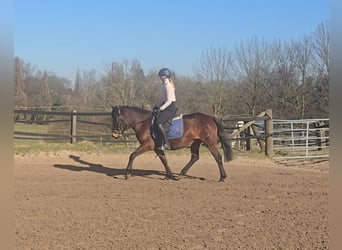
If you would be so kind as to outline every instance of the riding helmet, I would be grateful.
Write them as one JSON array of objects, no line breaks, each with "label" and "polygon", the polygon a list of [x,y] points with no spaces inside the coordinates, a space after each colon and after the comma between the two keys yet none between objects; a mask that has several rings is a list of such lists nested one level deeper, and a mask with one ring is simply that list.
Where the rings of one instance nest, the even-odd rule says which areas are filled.
[{"label": "riding helmet", "polygon": [[160,69],[160,70],[158,74],[159,77],[163,76],[170,77],[172,76],[172,72],[167,68],[164,68]]}]

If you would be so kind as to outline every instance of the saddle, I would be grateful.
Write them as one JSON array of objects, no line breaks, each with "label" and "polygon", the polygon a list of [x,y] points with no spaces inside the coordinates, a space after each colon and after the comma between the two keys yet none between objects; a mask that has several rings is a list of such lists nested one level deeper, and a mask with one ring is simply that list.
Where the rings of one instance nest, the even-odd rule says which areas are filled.
[{"label": "saddle", "polygon": [[[167,134],[167,138],[170,139],[175,139],[180,137],[183,136],[184,129],[183,118],[182,114],[179,115],[174,117],[169,121],[164,124],[163,125],[164,128]],[[154,117],[152,120],[151,133],[153,138],[156,139],[158,138],[158,130],[157,126],[154,121],[155,121]]]}]

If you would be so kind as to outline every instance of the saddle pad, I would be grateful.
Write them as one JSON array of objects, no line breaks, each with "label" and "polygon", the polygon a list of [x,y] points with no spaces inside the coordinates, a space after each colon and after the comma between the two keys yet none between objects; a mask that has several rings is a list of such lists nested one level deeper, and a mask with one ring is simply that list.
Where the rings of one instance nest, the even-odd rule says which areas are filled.
[{"label": "saddle pad", "polygon": [[183,136],[184,128],[183,122],[183,118],[181,117],[177,117],[177,118],[172,120],[171,123],[170,129],[167,135],[167,138],[170,139],[175,139]]}]

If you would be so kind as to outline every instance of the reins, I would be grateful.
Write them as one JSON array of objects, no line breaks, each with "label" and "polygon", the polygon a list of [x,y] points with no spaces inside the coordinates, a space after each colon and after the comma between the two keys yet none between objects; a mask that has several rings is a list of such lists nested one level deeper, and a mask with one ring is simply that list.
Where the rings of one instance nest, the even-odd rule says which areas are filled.
[{"label": "reins", "polygon": [[[122,131],[122,132],[117,134],[123,134],[123,131],[124,132],[130,127],[134,127],[136,125],[143,123],[151,118],[150,116],[147,118],[137,122],[132,123],[129,121],[123,121],[125,120],[121,118],[121,111],[119,107],[118,108],[118,112],[119,118],[118,116],[120,123],[119,122],[119,127],[118,129]],[[117,131],[115,132],[120,132],[118,131]],[[122,125],[123,122],[123,127]],[[114,132],[114,129],[113,130]]]}]

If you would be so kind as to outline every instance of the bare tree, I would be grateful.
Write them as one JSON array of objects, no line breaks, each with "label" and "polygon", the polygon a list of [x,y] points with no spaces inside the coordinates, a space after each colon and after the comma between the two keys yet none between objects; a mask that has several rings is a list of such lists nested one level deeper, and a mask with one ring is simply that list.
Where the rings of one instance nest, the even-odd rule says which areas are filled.
[{"label": "bare tree", "polygon": [[270,98],[277,113],[278,117],[289,116],[290,113],[294,117],[298,117],[298,114],[302,107],[298,103],[298,99],[301,98],[300,88],[299,81],[299,73],[297,65],[297,59],[296,48],[293,43],[292,43],[278,41],[273,44],[273,54],[275,61],[275,65],[272,74],[272,88],[270,88],[272,92],[272,98]]},{"label": "bare tree", "polygon": [[63,77],[59,77],[52,72],[51,71],[48,75],[47,81],[49,88],[50,91],[52,108],[55,110],[60,110],[62,106],[68,106],[72,105],[71,98],[72,98],[72,94],[69,90],[71,86],[71,82],[70,80]]},{"label": "bare tree", "polygon": [[41,80],[40,88],[40,92],[38,97],[39,99],[39,105],[42,107],[51,107],[52,101],[52,100],[49,87],[48,84],[48,73],[45,71],[44,70],[43,76]]},{"label": "bare tree", "polygon": [[213,115],[217,116],[222,115],[223,107],[223,100],[225,95],[224,90],[224,85],[228,83],[229,77],[229,73],[231,69],[232,65],[232,61],[231,54],[226,48],[219,48],[215,49],[213,47],[203,52],[203,53],[198,64],[194,68],[194,70],[201,79],[209,85],[205,90],[207,94],[209,102],[212,108]]},{"label": "bare tree", "polygon": [[326,22],[321,22],[317,27],[313,35],[312,44],[314,52],[313,55],[313,60],[312,62],[315,72],[320,75],[328,75],[329,73],[329,34],[327,24]]},{"label": "bare tree", "polygon": [[90,106],[94,106],[95,104],[94,99],[96,98],[95,94],[95,90],[97,85],[97,80],[96,71],[93,69],[89,70],[84,70],[82,73],[82,87],[83,93],[82,91],[83,97],[84,102],[85,100],[85,106],[89,107]]},{"label": "bare tree", "polygon": [[81,107],[88,104],[86,101],[86,92],[83,80],[81,71],[78,69],[77,69],[74,86],[73,97],[73,106],[80,107]]},{"label": "bare tree", "polygon": [[293,44],[295,51],[298,69],[300,77],[300,85],[298,89],[297,101],[301,119],[305,117],[307,110],[308,103],[309,97],[309,90],[308,92],[310,82],[308,81],[309,77],[308,77],[312,72],[312,68],[310,64],[312,60],[312,46],[311,42],[310,37],[305,36],[302,41]]},{"label": "bare tree", "polygon": [[[140,91],[141,101],[143,105],[149,105],[152,107],[156,105],[160,102],[161,90],[161,82],[158,76],[158,70],[156,69],[151,69],[146,73],[145,77],[145,81],[143,85],[141,86]],[[177,86],[178,80],[176,83],[175,81],[176,89],[176,96],[178,92],[178,84]]]},{"label": "bare tree", "polygon": [[27,107],[27,100],[26,89],[24,80],[23,75],[23,70],[22,63],[19,58],[20,57],[16,57],[15,60],[15,71],[14,80],[15,84],[14,87],[15,107]]},{"label": "bare tree", "polygon": [[128,75],[129,90],[129,95],[130,103],[131,105],[135,105],[142,106],[145,102],[143,94],[143,90],[145,89],[146,85],[146,81],[143,69],[142,68],[141,63],[136,59],[134,59],[130,64]]},{"label": "bare tree", "polygon": [[236,55],[235,73],[236,77],[236,82],[238,86],[237,90],[240,101],[246,105],[248,109],[248,113],[253,116],[257,115],[257,112],[264,109],[264,95],[265,87],[274,63],[270,52],[269,45],[264,41],[259,42],[258,38],[254,38],[237,46],[235,55]]},{"label": "bare tree", "polygon": [[209,85],[199,81],[196,81],[192,78],[188,77],[178,76],[177,79],[176,94],[177,92],[177,106],[182,114],[184,112],[186,113],[197,112],[212,113],[212,107],[208,101],[208,97],[205,93],[209,89]]},{"label": "bare tree", "polygon": [[26,94],[26,100],[27,106],[35,107],[39,106],[38,99],[40,88],[41,82],[42,72],[37,70],[36,66],[34,66],[30,63],[27,63],[18,57],[17,63],[16,66],[16,73],[20,74],[14,77],[18,77],[17,80],[20,81],[20,75],[24,82],[25,88],[21,87],[21,90],[24,90]]},{"label": "bare tree", "polygon": [[107,74],[104,79],[105,87],[106,99],[109,103],[116,104],[127,104],[125,103],[124,102],[125,98],[124,78],[125,78],[123,66],[122,64],[115,62],[111,63],[109,70],[108,68],[107,70]]},{"label": "bare tree", "polygon": [[106,100],[110,103],[124,105],[141,105],[144,101],[139,98],[144,93],[145,83],[145,79],[144,72],[139,61],[136,59],[132,60],[134,61],[124,60],[121,62],[112,62],[110,66],[106,71],[106,74],[103,80],[106,96]]},{"label": "bare tree", "polygon": [[81,84],[81,74],[79,69],[77,69],[75,80],[74,89],[74,91],[76,95],[80,94]]},{"label": "bare tree", "polygon": [[321,22],[318,26],[316,30],[313,35],[312,45],[313,47],[313,58],[312,64],[314,68],[314,74],[315,82],[313,87],[312,104],[317,111],[317,115],[324,116],[328,115],[329,111],[328,109],[329,105],[329,35],[326,22]]}]

